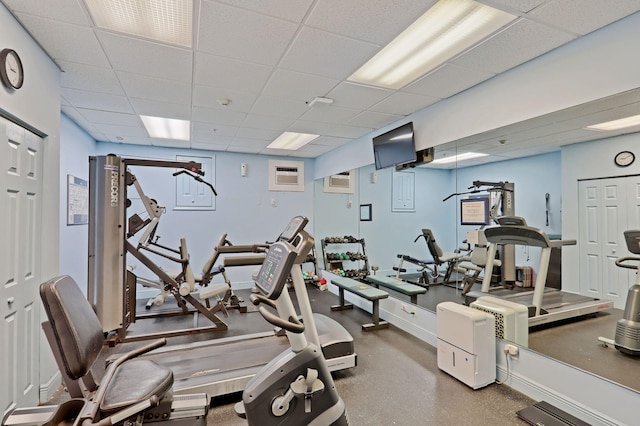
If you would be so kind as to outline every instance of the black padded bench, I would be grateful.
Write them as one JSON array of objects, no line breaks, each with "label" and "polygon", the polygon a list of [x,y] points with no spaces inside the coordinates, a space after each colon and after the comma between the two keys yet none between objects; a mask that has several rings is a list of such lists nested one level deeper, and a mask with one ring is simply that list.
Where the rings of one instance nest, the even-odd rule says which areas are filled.
[{"label": "black padded bench", "polygon": [[374,275],[366,277],[367,282],[368,281],[378,288],[380,287],[384,287],[403,294],[409,296],[411,304],[417,304],[417,296],[420,294],[425,294],[427,290],[426,288],[391,277]]},{"label": "black padded bench", "polygon": [[348,291],[372,302],[373,306],[372,316],[374,322],[362,325],[363,331],[375,330],[379,329],[388,328],[388,322],[380,320],[379,315],[379,300],[389,297],[388,292],[349,278],[341,277],[331,279],[331,283],[335,285],[339,288],[339,295],[340,305],[335,305],[331,307],[332,311],[352,309],[353,305],[349,303],[345,303],[344,290]]}]

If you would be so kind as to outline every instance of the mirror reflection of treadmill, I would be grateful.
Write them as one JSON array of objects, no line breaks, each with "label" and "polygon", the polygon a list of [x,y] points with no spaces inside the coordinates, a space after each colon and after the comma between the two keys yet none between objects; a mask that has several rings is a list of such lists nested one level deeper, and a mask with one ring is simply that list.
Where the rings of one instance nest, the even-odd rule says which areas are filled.
[{"label": "mirror reflection of treadmill", "polygon": [[553,248],[576,244],[576,240],[550,240],[547,234],[540,229],[528,226],[522,217],[504,217],[500,225],[485,228],[485,236],[491,244],[485,271],[492,271],[496,247],[507,244],[540,247],[542,251],[533,291],[515,291],[502,288],[491,291],[490,282],[490,276],[484,279],[481,291],[473,291],[468,293],[465,300],[465,304],[469,304],[476,299],[487,294],[527,306],[529,310],[529,327],[541,325],[592,314],[613,308],[613,302],[606,300],[566,292],[552,288],[545,288],[551,252]]},{"label": "mirror reflection of treadmill", "polygon": [[[220,338],[178,345],[165,346],[143,356],[171,368],[174,374],[174,394],[205,392],[212,398],[242,391],[250,379],[265,365],[290,346],[286,336],[279,336],[273,331],[237,336]],[[356,366],[356,354],[354,348],[353,338],[345,328],[336,321],[324,315],[314,313],[313,318],[318,332],[320,345],[330,371],[336,371]],[[292,219],[278,239],[280,241],[292,241],[304,236],[302,232],[308,221],[307,217],[297,216]],[[302,274],[292,274],[295,289],[305,285],[304,281],[296,282],[296,276]],[[265,285],[263,290],[269,291],[269,286]],[[297,263],[292,267],[300,267]]]}]

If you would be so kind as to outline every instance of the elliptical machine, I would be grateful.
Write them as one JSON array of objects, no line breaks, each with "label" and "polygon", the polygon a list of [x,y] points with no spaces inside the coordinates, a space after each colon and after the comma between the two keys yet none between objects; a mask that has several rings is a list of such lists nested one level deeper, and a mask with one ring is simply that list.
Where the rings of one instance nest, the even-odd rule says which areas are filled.
[{"label": "elliptical machine", "polygon": [[[261,293],[251,295],[251,301],[256,305],[267,305],[277,310],[278,316],[272,313],[263,306],[259,306],[259,312],[268,322],[285,330],[291,346],[261,369],[247,384],[243,393],[243,400],[235,405],[235,409],[239,416],[245,417],[250,425],[349,425],[344,402],[339,396],[321,350],[301,267],[314,243],[314,238],[303,230],[309,219],[299,215],[270,247],[256,279],[256,286]],[[289,276],[292,278],[303,322],[299,320],[286,287]]]},{"label": "elliptical machine", "polygon": [[[623,316],[616,324],[615,340],[602,337],[597,338],[605,346],[612,345],[622,353],[635,356],[640,355],[640,257],[636,256],[629,256],[616,259],[615,264],[619,267],[636,270],[636,275],[635,284],[629,289],[624,310]],[[640,255],[640,230],[629,230],[624,232],[625,242],[629,251],[634,254]]]}]

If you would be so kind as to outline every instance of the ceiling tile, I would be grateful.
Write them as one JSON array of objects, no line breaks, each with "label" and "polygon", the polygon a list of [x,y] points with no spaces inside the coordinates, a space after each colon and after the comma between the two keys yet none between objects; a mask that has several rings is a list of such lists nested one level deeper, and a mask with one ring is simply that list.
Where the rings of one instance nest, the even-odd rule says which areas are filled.
[{"label": "ceiling tile", "polygon": [[320,104],[316,104],[308,109],[301,117],[302,120],[316,121],[328,123],[339,123],[337,124],[345,123],[361,112],[359,110],[336,107],[330,105]]},{"label": "ceiling tile", "polygon": [[313,145],[320,145],[332,147],[337,147],[345,144],[353,140],[350,138],[343,138],[335,137],[321,136],[313,141],[312,142]]},{"label": "ceiling tile", "polygon": [[386,45],[412,23],[437,1],[433,0],[398,0],[394,1],[382,0],[319,0],[307,19],[306,24],[326,31],[369,42],[379,45]]},{"label": "ceiling tile", "polygon": [[131,105],[126,97],[104,93],[99,93],[81,90],[66,88],[61,88],[61,94],[74,106],[78,108],[82,108],[102,110],[117,112],[130,113],[134,112]]},{"label": "ceiling tile", "polygon": [[125,94],[117,77],[115,72],[109,68],[95,66],[65,61],[66,60],[58,60],[57,62],[62,71],[61,76],[61,87],[91,91],[95,92],[108,93],[114,95],[123,95]]},{"label": "ceiling tile", "polygon": [[208,24],[200,26],[198,37],[197,50],[218,55],[255,62],[260,64],[275,65],[279,60],[298,29],[298,25],[295,23],[263,15],[257,13],[223,4],[205,1],[202,5],[201,15],[200,19]]},{"label": "ceiling tile", "polygon": [[427,96],[444,99],[456,94],[473,86],[494,76],[494,73],[487,72],[472,68],[464,67],[449,63],[442,66],[431,73],[402,89],[402,91]]},{"label": "ceiling tile", "polygon": [[238,138],[259,139],[263,141],[267,141],[269,143],[277,138],[282,132],[281,131],[261,129],[257,129],[245,127],[241,127],[236,134],[237,139]]},{"label": "ceiling tile", "polygon": [[403,116],[390,114],[381,113],[370,111],[364,111],[347,122],[346,124],[363,127],[378,129],[386,125],[403,118]]},{"label": "ceiling tile", "polygon": [[319,96],[324,96],[339,83],[339,80],[282,69],[277,69],[273,74],[264,88],[263,94],[269,96],[277,96],[282,98],[306,101],[310,101]]},{"label": "ceiling tile", "polygon": [[364,63],[378,51],[378,46],[373,44],[359,41],[308,27],[304,27],[297,36],[288,52],[284,57],[280,65],[284,68],[290,69],[310,74],[314,74],[331,78],[344,79]]},{"label": "ceiling tile", "polygon": [[294,101],[274,98],[267,96],[262,96],[257,101],[251,111],[251,113],[265,115],[271,115],[286,118],[292,118],[294,119],[302,115],[308,108],[304,101]]},{"label": "ceiling tile", "polygon": [[131,98],[130,101],[134,108],[135,112],[139,115],[146,115],[151,116],[185,120],[191,120],[191,106],[188,104],[180,104],[135,98]]},{"label": "ceiling tile", "polygon": [[223,109],[215,109],[200,107],[193,107],[191,117],[192,121],[196,121],[234,126],[240,125],[244,119],[246,115],[245,113]]},{"label": "ceiling tile", "polygon": [[214,151],[222,151],[222,152],[226,151],[229,145],[228,144],[206,143],[208,142],[193,141],[192,139],[191,145],[192,149],[198,149]]},{"label": "ceiling tile", "polygon": [[241,153],[250,154],[259,154],[264,150],[258,147],[253,147],[239,146],[231,145],[229,146],[228,146],[226,151],[229,152]]},{"label": "ceiling tile", "polygon": [[195,84],[223,88],[235,91],[256,94],[262,90],[273,70],[271,66],[262,65],[230,58],[226,58],[197,52],[194,79]]},{"label": "ceiling tile", "polygon": [[617,0],[613,1],[593,0],[551,0],[529,13],[529,16],[535,18],[577,34],[583,35],[617,20],[640,10],[640,3],[636,0]]},{"label": "ceiling tile", "polygon": [[250,113],[246,117],[242,124],[244,126],[253,128],[283,131],[292,123],[296,120],[294,118],[286,117],[278,117]]},{"label": "ceiling tile", "polygon": [[[257,94],[250,94],[243,92],[238,92],[227,89],[202,86],[194,86],[193,99],[193,105],[198,106],[215,109],[224,109],[233,111],[246,112],[250,111],[257,98]],[[225,99],[229,101],[228,105],[224,106],[219,101]]]},{"label": "ceiling tile", "polygon": [[128,96],[132,98],[137,98],[190,105],[191,101],[191,85],[187,83],[173,80],[168,80],[124,72],[117,72],[120,81]]},{"label": "ceiling tile", "polygon": [[497,34],[488,40],[456,58],[450,62],[465,67],[490,73],[500,73],[536,57],[543,53],[568,42],[576,37],[567,33],[527,19],[521,19],[503,31]]},{"label": "ceiling tile", "polygon": [[28,31],[37,39],[40,44],[54,60],[60,59],[72,62],[80,63],[102,67],[110,67],[109,61],[105,55],[99,42],[91,28],[68,24],[52,20],[45,18],[21,14],[17,14],[16,16]]},{"label": "ceiling tile", "polygon": [[120,125],[129,126],[141,126],[142,122],[138,116],[134,114],[130,114],[106,111],[82,108],[77,108],[78,112],[88,120],[93,123],[99,123]]},{"label": "ceiling tile", "polygon": [[97,130],[103,134],[111,139],[117,136],[123,137],[126,141],[126,137],[145,138],[149,136],[144,129],[140,126],[127,126],[104,124],[96,124],[95,126]]},{"label": "ceiling tile", "polygon": [[236,133],[239,127],[235,126],[230,126],[196,121],[192,123],[192,130],[193,128],[192,140],[194,136],[206,140],[212,138],[227,137],[232,138]]},{"label": "ceiling tile", "polygon": [[251,147],[253,148],[264,149],[273,141],[269,140],[264,140],[249,138],[236,137],[233,141],[233,146]]},{"label": "ceiling tile", "polygon": [[192,77],[192,53],[187,49],[170,46],[125,36],[118,35],[102,31],[96,32],[113,68],[118,71],[125,71],[137,74],[142,74],[154,77],[191,83]]},{"label": "ceiling tile", "polygon": [[435,103],[440,99],[415,94],[407,93],[397,92],[370,108],[371,111],[399,115],[408,115],[416,111]]},{"label": "ceiling tile", "polygon": [[394,93],[392,90],[368,86],[347,82],[342,82],[328,94],[328,98],[334,99],[334,105],[347,108],[362,109],[367,109]]},{"label": "ceiling tile", "polygon": [[19,0],[3,0],[2,2],[9,8],[16,12],[20,12],[25,14],[42,16],[54,20],[66,23],[80,25],[89,25],[91,21],[77,0],[36,1],[38,2]]},{"label": "ceiling tile", "polygon": [[129,145],[143,145],[148,146],[152,145],[152,139],[148,137],[143,138],[139,138],[129,137],[131,138],[127,138],[126,142],[122,141],[109,141],[115,143],[119,143]]},{"label": "ceiling tile", "polygon": [[497,9],[503,10],[508,12],[513,10],[521,12],[526,13],[537,7],[543,3],[548,0],[475,0],[481,3],[488,5]]},{"label": "ceiling tile", "polygon": [[248,2],[245,0],[220,0],[221,3],[225,3],[247,9],[264,14],[297,22],[303,19],[314,0],[279,0],[275,2],[271,0],[255,0]]},{"label": "ceiling tile", "polygon": [[290,126],[288,130],[296,132],[316,134],[344,138],[350,138],[354,139],[371,132],[374,129],[354,126],[308,121],[302,120],[298,120]]}]

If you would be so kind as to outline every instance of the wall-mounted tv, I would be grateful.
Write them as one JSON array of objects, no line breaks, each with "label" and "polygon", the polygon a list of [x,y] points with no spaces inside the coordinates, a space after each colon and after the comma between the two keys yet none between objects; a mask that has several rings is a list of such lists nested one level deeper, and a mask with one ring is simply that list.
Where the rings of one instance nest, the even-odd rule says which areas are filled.
[{"label": "wall-mounted tv", "polygon": [[469,225],[482,226],[490,224],[489,197],[484,196],[480,197],[472,197],[464,199],[460,199],[460,203],[461,225]]},{"label": "wall-mounted tv", "polygon": [[416,161],[416,154],[414,136],[413,123],[410,122],[397,128],[377,136],[373,138],[373,146],[376,170]]}]

